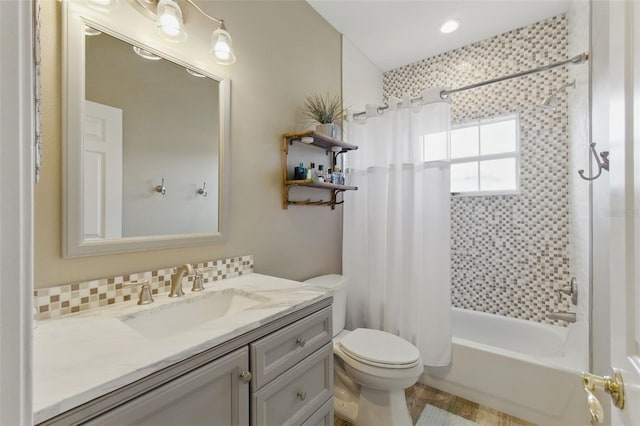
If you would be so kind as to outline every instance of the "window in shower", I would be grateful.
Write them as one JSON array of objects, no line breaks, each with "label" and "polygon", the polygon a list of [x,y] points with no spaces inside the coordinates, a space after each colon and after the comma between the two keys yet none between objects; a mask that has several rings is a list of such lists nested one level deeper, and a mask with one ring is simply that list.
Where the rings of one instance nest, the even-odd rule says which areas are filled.
[{"label": "window in shower", "polygon": [[[442,147],[446,145],[446,135],[438,133],[425,135],[423,149],[425,161],[435,161],[445,159],[450,155],[451,165],[451,192],[460,195],[485,195],[514,194],[518,192],[519,125],[517,116],[511,115],[472,123],[468,123],[454,127],[451,131],[448,150]],[[445,142],[443,146],[443,137]]]}]

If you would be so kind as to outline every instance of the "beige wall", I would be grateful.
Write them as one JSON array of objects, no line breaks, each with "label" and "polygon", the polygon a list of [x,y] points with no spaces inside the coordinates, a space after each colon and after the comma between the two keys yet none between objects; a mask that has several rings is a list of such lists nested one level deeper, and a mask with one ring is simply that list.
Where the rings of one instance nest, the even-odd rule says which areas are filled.
[{"label": "beige wall", "polygon": [[131,272],[142,271],[184,263],[253,253],[257,272],[295,279],[302,279],[318,274],[341,271],[341,207],[333,211],[327,207],[293,207],[281,210],[280,134],[294,129],[304,97],[313,92],[340,93],[341,55],[339,34],[303,1],[256,1],[203,3],[209,12],[224,18],[233,37],[238,62],[226,69],[232,81],[230,231],[228,241],[223,244],[63,260],[61,253],[62,224],[61,55],[61,18],[60,3],[54,0],[44,0],[42,6],[42,128],[44,144],[43,174],[35,192],[35,284],[37,288]]}]

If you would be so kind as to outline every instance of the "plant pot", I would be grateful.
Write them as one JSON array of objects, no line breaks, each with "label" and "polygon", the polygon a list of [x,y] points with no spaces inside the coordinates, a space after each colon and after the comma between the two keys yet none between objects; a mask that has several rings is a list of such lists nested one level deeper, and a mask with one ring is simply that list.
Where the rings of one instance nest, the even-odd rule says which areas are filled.
[{"label": "plant pot", "polygon": [[339,139],[340,135],[340,130],[338,126],[333,123],[323,123],[325,124],[320,124],[316,126],[316,132],[330,137],[335,139]]}]

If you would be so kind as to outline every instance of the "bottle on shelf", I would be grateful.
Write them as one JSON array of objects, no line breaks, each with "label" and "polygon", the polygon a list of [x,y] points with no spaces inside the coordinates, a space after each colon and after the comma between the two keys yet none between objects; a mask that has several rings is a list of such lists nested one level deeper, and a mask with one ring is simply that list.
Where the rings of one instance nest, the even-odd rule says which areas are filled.
[{"label": "bottle on shelf", "polygon": [[325,178],[326,176],[323,165],[319,165],[317,175],[318,173],[318,182],[325,182]]},{"label": "bottle on shelf", "polygon": [[307,169],[306,178],[308,180],[313,180],[313,175],[315,172],[315,164],[312,162],[311,161],[309,168]]},{"label": "bottle on shelf", "polygon": [[344,185],[345,183],[344,175],[341,171],[340,167],[336,166],[334,166],[334,171],[332,175],[333,177],[333,184]]}]

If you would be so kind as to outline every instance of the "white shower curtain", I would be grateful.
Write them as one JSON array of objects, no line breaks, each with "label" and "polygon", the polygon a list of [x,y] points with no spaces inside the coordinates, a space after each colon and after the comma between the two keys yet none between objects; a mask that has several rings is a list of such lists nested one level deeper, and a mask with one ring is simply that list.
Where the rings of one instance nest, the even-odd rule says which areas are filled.
[{"label": "white shower curtain", "polygon": [[[422,107],[397,108],[397,99],[389,99],[390,110],[381,115],[375,114],[375,108],[367,107],[369,117],[364,124],[352,123],[349,141],[359,146],[359,150],[350,152],[346,165],[348,184],[357,186],[359,190],[346,192],[343,214],[343,274],[349,279],[348,294],[347,325],[351,328],[364,327],[388,331],[407,339],[419,348],[425,365],[441,366],[449,364],[451,355],[450,272],[450,191],[448,153],[448,142],[450,126],[450,104],[439,98],[440,89],[431,89],[423,93]],[[444,161],[423,162],[423,148],[432,153],[439,152]],[[424,135],[429,135],[427,148],[423,147]],[[408,98],[402,101],[406,107],[412,103]]]}]

